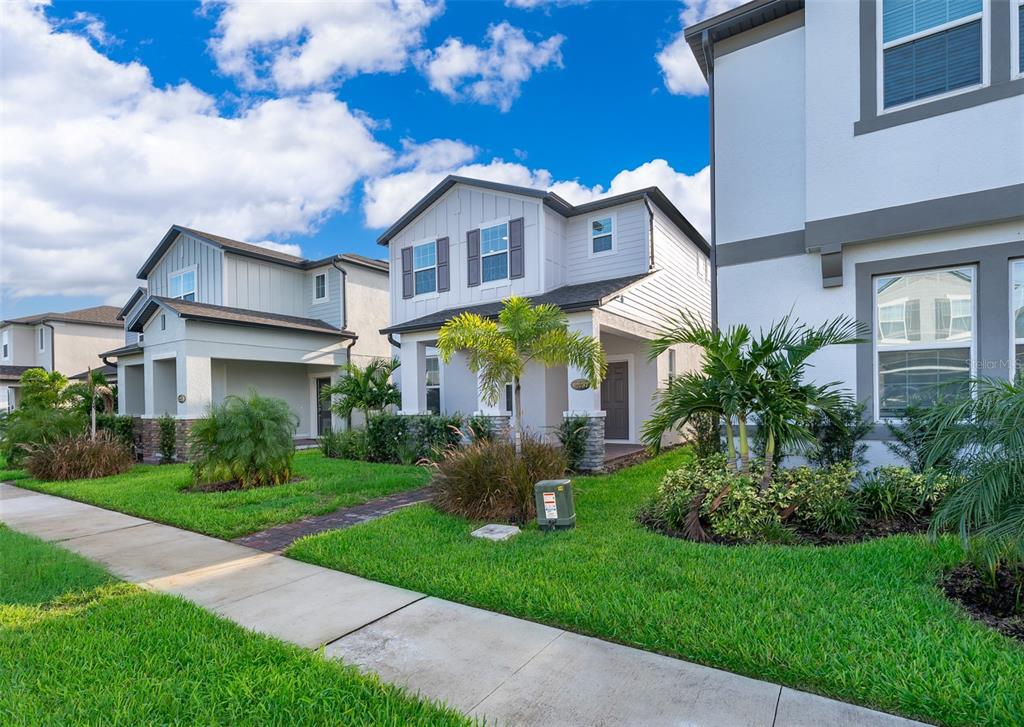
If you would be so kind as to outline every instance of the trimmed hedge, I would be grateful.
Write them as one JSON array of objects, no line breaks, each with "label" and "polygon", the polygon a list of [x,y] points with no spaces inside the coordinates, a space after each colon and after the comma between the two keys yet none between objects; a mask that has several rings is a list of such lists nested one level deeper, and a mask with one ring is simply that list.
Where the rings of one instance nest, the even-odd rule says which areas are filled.
[{"label": "trimmed hedge", "polygon": [[462,430],[463,420],[460,415],[412,415],[381,414],[370,417],[366,429],[366,451],[368,461],[401,464],[413,464],[424,459],[435,461],[439,459],[444,451],[459,444],[463,438]]}]

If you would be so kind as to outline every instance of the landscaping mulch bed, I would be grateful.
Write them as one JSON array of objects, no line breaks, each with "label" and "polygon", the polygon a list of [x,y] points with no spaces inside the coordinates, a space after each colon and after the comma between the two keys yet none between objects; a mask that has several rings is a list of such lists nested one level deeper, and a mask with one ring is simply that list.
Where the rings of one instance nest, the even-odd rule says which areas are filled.
[{"label": "landscaping mulch bed", "polygon": [[995,584],[971,563],[965,563],[946,573],[940,584],[947,597],[957,603],[974,618],[1010,637],[1024,641],[1024,565],[1012,569],[1002,565],[996,572]]},{"label": "landscaping mulch bed", "polygon": [[[905,521],[865,521],[855,532],[848,534],[822,533],[797,527],[789,529],[793,536],[793,542],[771,542],[767,544],[788,545],[801,545],[826,546],[843,545],[903,534],[920,534],[928,532],[928,523],[924,520],[909,520]],[[732,546],[766,544],[765,541],[735,540],[715,535],[708,529],[704,529],[709,539],[703,542],[719,545]],[[641,517],[637,521],[645,527],[653,531],[666,536],[696,542],[682,531],[675,529],[666,529],[653,526]]]},{"label": "landscaping mulch bed", "polygon": [[237,480],[208,483],[196,484],[184,489],[185,492],[206,493],[226,492],[247,489],[251,489],[273,487],[286,484],[290,484],[303,481],[305,478],[296,476],[292,478],[286,483],[269,483],[252,487],[245,487]]}]

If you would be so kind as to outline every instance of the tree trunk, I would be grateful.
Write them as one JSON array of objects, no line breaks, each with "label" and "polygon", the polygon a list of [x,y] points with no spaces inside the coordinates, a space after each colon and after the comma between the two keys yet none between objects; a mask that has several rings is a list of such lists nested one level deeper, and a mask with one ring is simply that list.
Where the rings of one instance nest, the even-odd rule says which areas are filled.
[{"label": "tree trunk", "polygon": [[769,429],[767,432],[765,443],[765,454],[764,468],[760,484],[760,489],[763,493],[769,487],[773,475],[774,465],[774,453],[775,445],[773,432]]},{"label": "tree trunk", "polygon": [[514,435],[514,443],[516,455],[520,455],[522,450],[522,440],[524,432],[522,426],[522,410],[521,395],[520,378],[516,376],[513,383],[514,389],[515,422]]},{"label": "tree trunk", "polygon": [[734,434],[731,416],[727,415],[725,417],[727,456],[727,468],[730,473],[735,473],[737,464],[736,459],[736,450],[734,438]]},{"label": "tree trunk", "polygon": [[744,413],[738,415],[739,426],[740,452],[739,451],[740,461],[740,472],[746,475],[749,471],[750,460],[746,421]]},{"label": "tree trunk", "polygon": [[91,433],[91,440],[95,441],[96,437],[96,430],[97,426],[96,421],[96,407],[95,396],[92,396],[90,403],[91,425],[90,431]]}]

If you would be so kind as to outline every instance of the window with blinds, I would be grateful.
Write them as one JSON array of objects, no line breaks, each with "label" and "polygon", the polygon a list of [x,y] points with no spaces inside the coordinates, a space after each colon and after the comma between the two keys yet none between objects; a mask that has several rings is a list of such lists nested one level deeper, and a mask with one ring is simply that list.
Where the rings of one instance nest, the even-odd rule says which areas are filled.
[{"label": "window with blinds", "polygon": [[983,83],[983,36],[984,0],[882,0],[882,41],[883,95],[885,109]]}]

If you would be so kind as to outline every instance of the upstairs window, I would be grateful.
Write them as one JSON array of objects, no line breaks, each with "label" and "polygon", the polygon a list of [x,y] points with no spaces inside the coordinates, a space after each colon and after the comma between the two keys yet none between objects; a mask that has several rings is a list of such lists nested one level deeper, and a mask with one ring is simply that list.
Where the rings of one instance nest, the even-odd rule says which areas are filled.
[{"label": "upstairs window", "polygon": [[874,335],[877,390],[877,412],[879,418],[900,418],[909,406],[926,407],[945,397],[961,395],[969,390],[968,380],[972,374],[976,340],[974,324],[975,270],[972,266],[875,277],[875,330]]},{"label": "upstairs window", "polygon": [[0,358],[7,359],[9,358],[9,331],[5,330],[0,335],[2,338],[2,355]]},{"label": "upstairs window", "polygon": [[196,272],[194,267],[171,274],[170,279],[170,297],[187,301],[196,301]]},{"label": "upstairs window", "polygon": [[490,227],[481,229],[480,238],[481,265],[482,281],[487,282],[508,278],[508,223],[504,223]]},{"label": "upstairs window", "polygon": [[594,255],[612,252],[614,249],[614,219],[611,215],[605,217],[595,218],[590,221],[590,234],[591,254]]},{"label": "upstairs window", "polygon": [[45,331],[43,327],[38,327],[38,348],[40,352],[45,351]]},{"label": "upstairs window", "polygon": [[430,293],[437,291],[437,267],[436,242],[433,241],[418,245],[413,248],[413,260],[415,295]]},{"label": "upstairs window", "polygon": [[981,84],[984,76],[983,54],[985,42],[983,36],[984,0],[884,0],[881,4],[883,93],[884,107],[889,108]]},{"label": "upstairs window", "polygon": [[326,273],[318,273],[314,279],[314,302],[322,302],[327,300],[327,290]]}]

